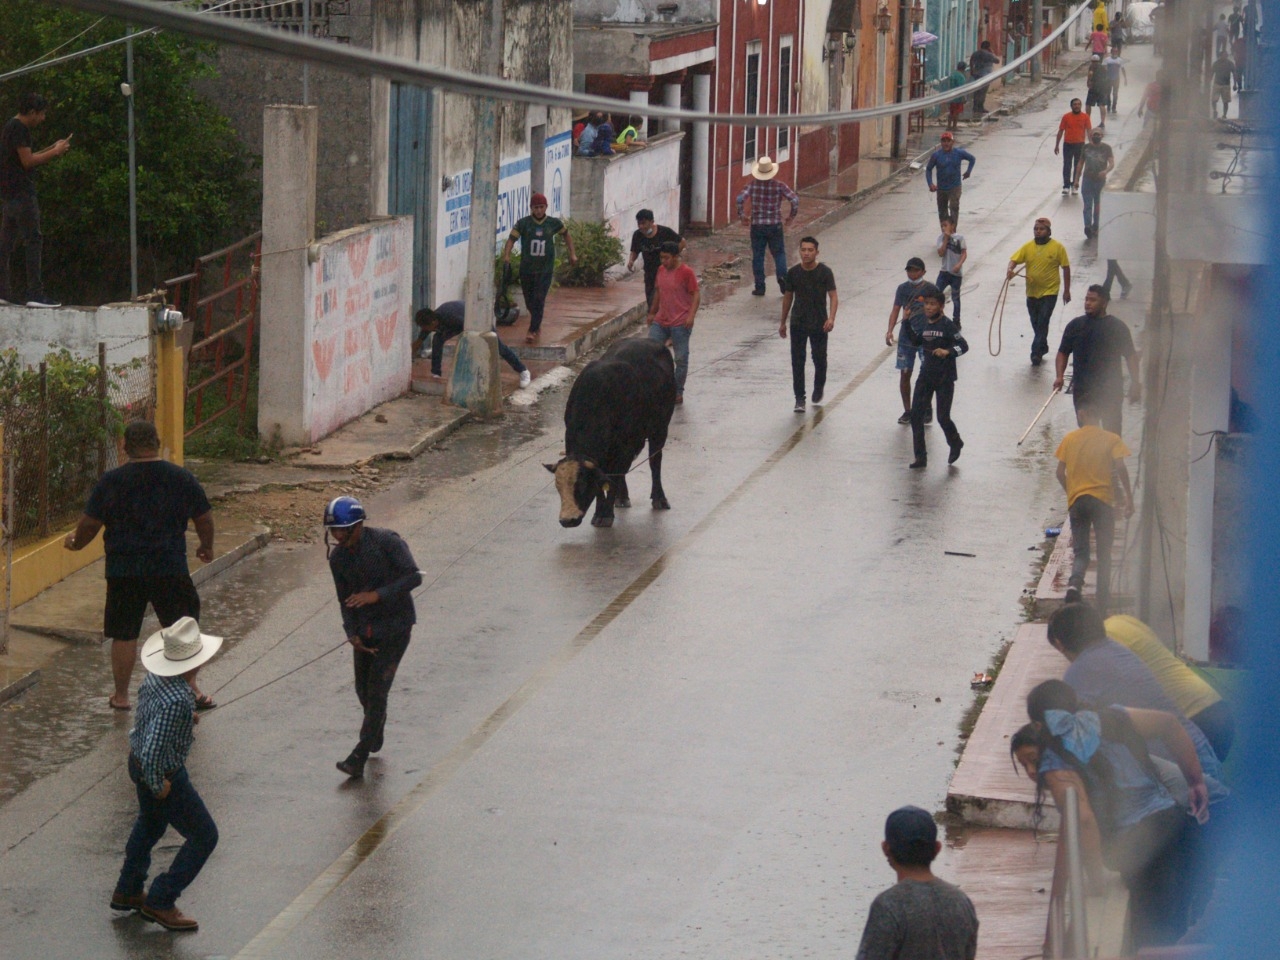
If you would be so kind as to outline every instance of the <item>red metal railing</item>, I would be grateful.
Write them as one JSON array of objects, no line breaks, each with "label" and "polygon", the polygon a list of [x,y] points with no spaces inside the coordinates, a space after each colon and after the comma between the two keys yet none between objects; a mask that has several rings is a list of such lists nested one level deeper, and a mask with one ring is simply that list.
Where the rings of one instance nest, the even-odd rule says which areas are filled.
[{"label": "red metal railing", "polygon": [[[260,231],[226,248],[198,258],[191,273],[164,282],[171,304],[195,325],[187,359],[186,409],[193,412],[191,426],[184,432],[187,438],[235,409],[239,417],[239,427],[243,431],[247,405],[253,340],[258,311],[261,235]],[[206,415],[206,406],[213,408]]]}]

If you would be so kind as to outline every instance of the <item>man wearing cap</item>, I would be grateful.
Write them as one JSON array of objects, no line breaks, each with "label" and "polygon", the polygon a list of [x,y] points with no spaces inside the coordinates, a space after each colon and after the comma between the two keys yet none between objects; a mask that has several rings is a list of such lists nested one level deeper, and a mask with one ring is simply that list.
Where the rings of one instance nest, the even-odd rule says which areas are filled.
[{"label": "man wearing cap", "polygon": [[[104,527],[106,594],[103,635],[110,640],[114,690],[108,705],[117,711],[130,709],[129,687],[137,655],[137,644],[148,603],[162,626],[168,626],[185,616],[200,618],[200,598],[188,571],[186,528],[193,521],[200,542],[195,556],[205,564],[213,560],[214,530],[211,507],[201,484],[190,472],[161,458],[159,433],[151,422],[138,420],[126,425],[123,441],[128,462],[103,474],[92,490],[75,530],[64,538],[64,548],[76,552],[89,545]],[[216,704],[196,688],[197,708],[208,709]]]},{"label": "man wearing cap", "polygon": [[[190,932],[198,930],[198,923],[177,909],[176,900],[196,877],[218,842],[218,830],[188,775],[184,764],[193,741],[195,701],[193,685],[197,671],[218,652],[223,638],[202,634],[195,619],[184,617],[153,635],[143,646],[142,660],[148,674],[139,688],[134,728],[129,733],[128,773],[135,786],[139,810],[126,846],[124,863],[109,905],[116,911],[138,910],[144,919],[175,931]],[[144,889],[151,862],[151,851],[171,825],[185,840],[167,871],[156,876],[144,896]]]},{"label": "man wearing cap", "polygon": [[643,271],[647,305],[652,306],[656,280],[661,263],[660,254],[663,244],[669,242],[677,242],[681,255],[686,247],[684,239],[672,228],[656,224],[653,211],[649,209],[642,209],[636,213],[637,228],[632,235],[627,270],[633,270],[638,256],[642,259]]},{"label": "man wearing cap", "polygon": [[[953,134],[948,130],[941,134],[939,148],[932,153],[926,165],[926,181],[930,191],[936,194],[939,220],[948,219],[958,226],[959,210],[962,182],[970,177],[976,158],[966,150],[955,147]],[[966,169],[961,173],[961,163],[967,163]],[[933,178],[937,170],[937,183]]]},{"label": "man wearing cap", "polygon": [[1051,222],[1047,217],[1036,219],[1033,228],[1033,239],[1026,243],[1015,252],[1008,265],[1006,279],[1011,282],[1019,265],[1025,265],[1026,289],[1026,302],[1033,333],[1030,361],[1033,366],[1039,366],[1045,354],[1049,351],[1048,334],[1051,319],[1061,290],[1063,304],[1071,303],[1069,258],[1065,247],[1051,236]]},{"label": "man wearing cap", "polygon": [[1100,211],[1101,195],[1108,175],[1115,166],[1113,149],[1103,141],[1104,134],[1101,128],[1092,130],[1089,142],[1084,148],[1082,160],[1081,191],[1083,203],[1084,230],[1086,238],[1096,238],[1100,224]]},{"label": "man wearing cap", "polygon": [[[900,316],[903,328],[910,324],[920,329],[924,322],[924,295],[936,288],[924,279],[925,267],[924,261],[918,257],[911,257],[906,264],[907,280],[897,286],[885,336],[885,346],[894,346],[894,331],[898,329],[897,350],[895,366],[900,376],[899,388],[904,410],[897,422],[903,425],[910,424],[912,400],[911,379],[919,349],[911,345],[910,339],[898,325]],[[925,422],[932,422],[931,410]]]},{"label": "man wearing cap", "polygon": [[[752,178],[736,198],[736,211],[742,223],[750,226],[754,287],[752,293],[756,296],[764,296],[766,288],[764,266],[766,246],[772,255],[780,291],[785,292],[785,277],[787,270],[785,243],[785,227],[795,219],[799,208],[799,197],[785,184],[774,179],[780,169],[769,156],[761,156],[753,165],[751,171]],[[784,224],[781,211],[783,198],[790,202],[790,213]],[[744,214],[744,205],[748,200],[750,204],[750,215]]]},{"label": "man wearing cap", "polygon": [[359,742],[346,759],[337,762],[336,768],[351,778],[362,777],[367,757],[382,749],[389,693],[417,617],[411,591],[423,582],[408,546],[395,531],[365,526],[366,511],[356,498],[344,496],[333,499],[325,509],[324,526],[337,543],[328,558],[341,610],[344,631],[353,649],[356,694],[364,712]]},{"label": "man wearing cap", "polygon": [[973,960],[977,951],[978,920],[973,904],[961,889],[932,875],[931,864],[941,849],[933,819],[924,809],[905,805],[887,817],[881,850],[899,879],[895,885],[877,896],[871,905],[856,960]]},{"label": "man wearing cap", "polygon": [[509,264],[513,246],[518,241],[521,245],[519,272],[522,293],[531,318],[525,342],[530,345],[538,341],[546,299],[554,276],[555,266],[555,238],[562,234],[564,238],[570,264],[576,264],[577,260],[571,235],[562,220],[547,216],[547,198],[542,193],[533,193],[530,199],[531,214],[517,221],[506,240],[502,253],[503,263]]},{"label": "man wearing cap", "polygon": [[1079,166],[1084,146],[1088,139],[1092,126],[1089,114],[1085,113],[1081,101],[1076,97],[1070,101],[1070,110],[1061,118],[1055,142],[1054,154],[1063,156],[1063,178],[1062,195],[1078,191]]}]

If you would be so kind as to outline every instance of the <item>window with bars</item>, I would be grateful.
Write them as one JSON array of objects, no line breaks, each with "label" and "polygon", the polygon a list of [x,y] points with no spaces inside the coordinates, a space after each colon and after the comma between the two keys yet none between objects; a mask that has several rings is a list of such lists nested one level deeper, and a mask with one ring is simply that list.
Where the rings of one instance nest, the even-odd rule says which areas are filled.
[{"label": "window with bars", "polygon": [[316,37],[329,37],[330,15],[348,13],[349,0],[201,0],[200,11],[264,24],[301,34],[309,13],[311,34]]},{"label": "window with bars", "polygon": [[[782,116],[792,113],[793,71],[793,60],[794,40],[791,35],[785,35],[780,40],[778,82],[778,114]],[[779,127],[777,134],[777,159],[781,161],[789,157],[791,127]]]},{"label": "window with bars", "polygon": [[[747,44],[746,53],[744,114],[759,114],[761,51],[761,41],[752,41]],[[757,159],[759,142],[759,127],[745,127],[744,132],[744,163],[750,163]]]}]

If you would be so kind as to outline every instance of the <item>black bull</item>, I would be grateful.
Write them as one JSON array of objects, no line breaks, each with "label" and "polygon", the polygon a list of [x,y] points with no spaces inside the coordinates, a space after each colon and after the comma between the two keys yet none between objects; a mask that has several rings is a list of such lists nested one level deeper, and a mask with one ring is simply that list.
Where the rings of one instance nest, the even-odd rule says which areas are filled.
[{"label": "black bull", "polygon": [[625,475],[648,441],[652,483],[650,497],[654,509],[670,509],[661,482],[662,453],[675,404],[676,392],[673,361],[665,345],[646,339],[628,339],[611,345],[602,357],[588,364],[573,384],[565,412],[565,456],[558,463],[545,465],[553,474],[561,498],[560,523],[567,528],[579,525],[594,499],[596,505],[591,525],[599,527],[612,526],[615,507],[631,506]]}]

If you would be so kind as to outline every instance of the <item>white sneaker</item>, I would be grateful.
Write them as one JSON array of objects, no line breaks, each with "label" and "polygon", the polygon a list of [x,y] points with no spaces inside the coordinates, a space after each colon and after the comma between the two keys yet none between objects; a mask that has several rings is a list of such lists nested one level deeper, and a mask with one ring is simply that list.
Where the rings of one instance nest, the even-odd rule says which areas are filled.
[{"label": "white sneaker", "polygon": [[527,369],[520,372],[519,377],[519,387],[522,389],[529,387],[531,383],[531,372]]},{"label": "white sneaker", "polygon": [[1073,184],[1070,191],[1071,195],[1079,195],[1079,188]]},{"label": "white sneaker", "polygon": [[1062,189],[1062,195],[1069,195],[1071,191],[1069,185],[1064,185]]},{"label": "white sneaker", "polygon": [[29,308],[58,308],[62,304],[47,297],[41,297],[30,300],[25,304]]}]

